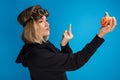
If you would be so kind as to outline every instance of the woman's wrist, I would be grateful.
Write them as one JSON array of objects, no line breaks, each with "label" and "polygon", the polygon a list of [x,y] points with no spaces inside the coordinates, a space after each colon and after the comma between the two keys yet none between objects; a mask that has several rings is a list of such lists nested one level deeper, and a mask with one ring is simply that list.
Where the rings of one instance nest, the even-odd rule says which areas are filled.
[{"label": "woman's wrist", "polygon": [[69,40],[62,40],[61,42],[61,46],[66,46]]},{"label": "woman's wrist", "polygon": [[101,33],[96,34],[99,36],[97,37],[103,38],[105,34]]}]

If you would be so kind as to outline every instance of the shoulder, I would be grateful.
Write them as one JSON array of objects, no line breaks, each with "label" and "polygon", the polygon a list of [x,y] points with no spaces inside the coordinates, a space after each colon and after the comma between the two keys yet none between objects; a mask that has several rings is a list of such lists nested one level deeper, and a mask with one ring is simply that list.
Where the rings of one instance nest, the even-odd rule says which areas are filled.
[{"label": "shoulder", "polygon": [[29,52],[29,57],[41,58],[45,57],[49,57],[55,54],[48,48],[46,44],[31,44],[30,46],[29,44],[29,48],[30,54]]}]

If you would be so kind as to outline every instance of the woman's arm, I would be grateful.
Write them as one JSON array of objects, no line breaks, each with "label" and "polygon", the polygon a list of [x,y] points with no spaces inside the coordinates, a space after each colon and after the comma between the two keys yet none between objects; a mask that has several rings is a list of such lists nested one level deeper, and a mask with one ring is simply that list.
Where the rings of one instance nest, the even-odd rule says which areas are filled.
[{"label": "woman's arm", "polygon": [[30,48],[31,52],[28,58],[27,59],[28,65],[31,66],[37,67],[41,70],[50,71],[65,71],[74,70],[79,68],[83,66],[90,58],[100,46],[104,41],[104,39],[100,38],[97,36],[89,43],[81,50],[73,54],[63,54],[59,53],[57,54],[53,52],[52,52],[48,49],[40,49],[34,48],[36,49],[31,49]]},{"label": "woman's arm", "polygon": [[68,53],[68,54],[72,53],[72,49],[70,47],[68,42],[65,46],[60,45],[61,47],[61,53]]}]

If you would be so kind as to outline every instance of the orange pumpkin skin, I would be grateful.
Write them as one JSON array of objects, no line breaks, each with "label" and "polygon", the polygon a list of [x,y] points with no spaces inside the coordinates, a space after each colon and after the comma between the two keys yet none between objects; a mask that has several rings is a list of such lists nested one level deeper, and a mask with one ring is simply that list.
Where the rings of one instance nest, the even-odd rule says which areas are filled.
[{"label": "orange pumpkin skin", "polygon": [[101,21],[101,23],[102,27],[103,27],[107,26],[110,22],[110,19],[112,18],[108,17],[103,17]]}]

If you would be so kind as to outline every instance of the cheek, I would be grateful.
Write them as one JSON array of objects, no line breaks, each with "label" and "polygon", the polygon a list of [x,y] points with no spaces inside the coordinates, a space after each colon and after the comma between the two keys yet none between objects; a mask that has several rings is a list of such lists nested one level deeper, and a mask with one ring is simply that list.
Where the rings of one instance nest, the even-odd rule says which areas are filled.
[{"label": "cheek", "polygon": [[50,34],[49,30],[47,30],[44,24],[40,24],[39,27],[40,34],[44,36],[45,35],[49,35]]},{"label": "cheek", "polygon": [[39,27],[40,31],[43,31],[45,26],[44,24],[39,24]]}]

